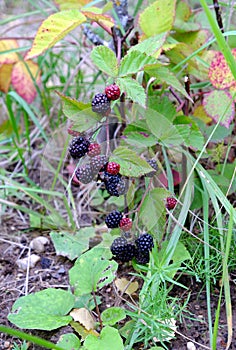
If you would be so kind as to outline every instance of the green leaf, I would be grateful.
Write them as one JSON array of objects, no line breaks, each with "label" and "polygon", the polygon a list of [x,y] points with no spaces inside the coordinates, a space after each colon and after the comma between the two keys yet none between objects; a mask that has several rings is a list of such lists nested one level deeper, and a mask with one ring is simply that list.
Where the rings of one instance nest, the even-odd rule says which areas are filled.
[{"label": "green leaf", "polygon": [[153,3],[146,8],[140,15],[139,20],[140,27],[147,37],[150,37],[154,35],[167,32],[171,30],[175,15],[175,8],[176,0],[158,0]]},{"label": "green leaf", "polygon": [[148,56],[144,53],[137,51],[129,51],[127,55],[121,60],[119,71],[119,75],[120,77],[125,76],[129,74],[135,74],[143,68],[144,66],[148,64],[152,64],[156,63],[156,59],[151,56]]},{"label": "green leaf", "polygon": [[119,307],[110,307],[102,312],[101,317],[102,320],[104,325],[114,325],[118,322],[122,320],[126,317],[126,313],[125,313],[124,309],[123,309]]},{"label": "green leaf", "polygon": [[[175,125],[172,124],[166,117],[159,113],[149,108],[149,109],[146,110],[146,118],[147,124],[151,133],[161,142],[166,145],[179,145],[183,143],[184,143],[184,139],[180,132],[178,132],[178,130]],[[188,134],[188,130],[186,130],[186,135]]]},{"label": "green leaf", "polygon": [[15,312],[8,315],[8,318],[12,323],[21,328],[30,329],[53,330],[66,325],[72,320],[72,316],[66,316],[74,306],[75,298],[70,292],[59,289],[49,288],[42,291],[25,296],[20,298],[13,304],[12,311]]},{"label": "green leaf", "polygon": [[140,149],[143,149],[147,147],[151,147],[157,144],[157,138],[152,135],[145,136],[142,134],[135,132],[131,132],[129,133],[125,133],[126,137],[124,141],[128,144],[136,147]]},{"label": "green leaf", "polygon": [[35,57],[41,54],[56,44],[60,40],[66,36],[71,31],[81,24],[86,21],[86,17],[81,13],[77,10],[70,10],[68,11],[64,11],[58,12],[49,16],[46,20],[44,20],[37,32],[31,50],[26,54],[25,60]]},{"label": "green leaf", "polygon": [[151,76],[157,78],[157,80],[168,85],[173,87],[173,88],[181,93],[188,99],[191,101],[193,101],[192,100],[185,90],[185,89],[181,84],[174,74],[167,68],[165,67],[161,67],[154,65],[149,65],[151,66],[146,66],[144,69],[146,73],[147,73]]},{"label": "green leaf", "polygon": [[58,345],[65,350],[69,350],[73,349],[74,350],[79,350],[81,343],[79,339],[75,334],[71,333],[66,333],[68,334],[63,334],[60,338],[60,339],[57,344]]},{"label": "green leaf", "polygon": [[105,285],[111,283],[115,277],[115,273],[119,265],[114,261],[107,260],[104,256],[105,248],[98,248],[94,247],[94,248],[87,252],[81,255],[76,261],[73,268],[69,270],[70,283],[75,289],[75,295],[78,296],[85,294],[91,293],[91,292],[101,288]]},{"label": "green leaf", "polygon": [[145,160],[138,156],[135,152],[130,150],[130,149],[120,146],[114,150],[114,151],[110,159],[110,161],[114,161],[120,164],[120,174],[129,177],[139,177],[152,171],[153,169]]},{"label": "green leaf", "polygon": [[134,46],[129,49],[128,53],[130,54],[130,52],[134,51],[138,51],[147,55],[155,55],[157,51],[161,49],[166,39],[166,37],[167,33],[162,33],[157,35],[156,35],[149,38]]},{"label": "green leaf", "polygon": [[217,123],[220,119],[220,124],[228,129],[234,117],[235,111],[234,102],[232,96],[226,91],[218,90],[214,90],[207,94],[204,98],[203,104],[205,112]]},{"label": "green leaf", "polygon": [[169,99],[167,96],[149,96],[148,99],[148,108],[155,110],[164,116],[171,122],[173,121],[177,113],[174,105]]},{"label": "green leaf", "polygon": [[57,255],[67,256],[70,260],[73,260],[81,255],[84,251],[88,250],[89,246],[89,239],[95,235],[95,231],[93,227],[87,227],[79,230],[79,232],[75,234],[73,234],[63,231],[57,232],[51,231],[50,236],[53,242]]},{"label": "green leaf", "polygon": [[164,200],[169,195],[169,191],[166,190],[162,188],[155,188],[147,193],[146,197],[145,197],[141,207],[140,210],[139,217],[141,220],[144,226],[146,227],[147,231],[151,231],[156,225],[161,226],[157,223],[160,219],[162,223],[162,217],[166,216],[166,212]]},{"label": "green leaf", "polygon": [[91,104],[86,104],[84,103],[58,93],[58,94],[61,98],[63,101],[63,112],[67,118],[68,118],[73,121],[73,130],[77,131],[82,132],[86,131],[94,126],[100,121],[102,117],[96,113],[93,112],[91,108]]},{"label": "green leaf", "polygon": [[91,54],[91,58],[93,62],[99,69],[100,70],[109,75],[112,77],[116,77],[118,74],[118,65],[116,57],[113,51],[107,47],[101,45],[94,48]]},{"label": "green leaf", "polygon": [[146,96],[144,88],[135,80],[129,77],[124,77],[122,78],[118,78],[117,81],[117,85],[120,87],[121,91],[121,92],[125,92],[127,97],[144,107],[146,102]]},{"label": "green leaf", "polygon": [[112,327],[108,326],[107,326],[103,328],[99,337],[97,337],[93,335],[88,335],[85,340],[84,345],[86,349],[93,350],[106,350],[110,349],[115,350],[122,350],[124,349],[123,342],[119,334],[118,330]]}]

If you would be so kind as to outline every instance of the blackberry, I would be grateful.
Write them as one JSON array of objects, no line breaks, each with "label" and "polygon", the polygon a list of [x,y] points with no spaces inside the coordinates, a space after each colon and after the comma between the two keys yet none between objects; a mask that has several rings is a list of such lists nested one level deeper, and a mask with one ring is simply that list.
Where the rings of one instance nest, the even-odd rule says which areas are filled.
[{"label": "blackberry", "polygon": [[176,207],[177,201],[175,198],[171,197],[167,197],[166,200],[166,207],[169,211],[170,210],[174,209],[175,205]]},{"label": "blackberry", "polygon": [[91,143],[89,146],[88,153],[86,154],[90,157],[94,157],[100,155],[101,151],[101,146],[99,144],[95,143]]},{"label": "blackberry", "polygon": [[119,225],[121,229],[125,232],[129,231],[132,227],[132,220],[129,218],[128,218],[124,217],[126,218],[122,218],[122,220],[121,220]]},{"label": "blackberry", "polygon": [[109,162],[107,165],[106,169],[107,173],[114,175],[118,174],[120,170],[120,165],[117,163],[113,162]]},{"label": "blackberry", "polygon": [[80,136],[73,138],[69,146],[69,152],[72,158],[77,159],[83,157],[88,151],[88,150],[90,143],[88,140],[81,136]]},{"label": "blackberry", "polygon": [[119,197],[119,193],[117,189],[117,185],[114,183],[105,183],[105,188],[109,195],[117,197]]},{"label": "blackberry", "polygon": [[104,182],[111,183],[115,183],[117,185],[119,182],[121,178],[121,175],[119,174],[114,175],[110,174],[109,173],[105,171],[104,174]]},{"label": "blackberry", "polygon": [[117,185],[116,188],[117,192],[118,190],[119,195],[124,195],[127,191],[128,190],[126,184],[126,183],[122,178]]},{"label": "blackberry", "polygon": [[126,239],[123,237],[119,237],[114,240],[110,248],[112,253],[115,257],[117,259],[123,262],[127,262],[131,260],[135,255],[135,245],[132,243],[128,243]]},{"label": "blackberry", "polygon": [[155,170],[153,171],[152,171],[146,174],[146,177],[153,177],[156,173],[157,169],[158,171],[158,166],[155,160],[156,159],[149,159],[148,161],[147,159],[147,163]]},{"label": "blackberry", "polygon": [[105,222],[108,228],[115,228],[119,227],[119,224],[122,218],[122,214],[121,212],[117,210],[113,210],[110,214],[108,214],[105,220]]},{"label": "blackberry", "polygon": [[135,241],[137,247],[137,251],[141,253],[149,252],[154,247],[153,238],[150,234],[144,233]]},{"label": "blackberry", "polygon": [[98,155],[94,157],[93,157],[90,162],[90,165],[94,173],[98,173],[107,162],[108,159],[107,158],[105,155]]},{"label": "blackberry", "polygon": [[147,264],[149,261],[149,251],[145,252],[141,252],[137,250],[136,250],[135,254],[136,262],[139,264]]},{"label": "blackberry", "polygon": [[126,185],[122,178],[120,174],[112,175],[106,172],[104,174],[104,179],[105,187],[107,191],[111,196],[115,196],[118,197],[126,192]]},{"label": "blackberry", "polygon": [[97,93],[92,100],[92,108],[93,112],[101,114],[103,114],[103,115],[110,111],[110,102],[108,98],[105,94],[101,93]]},{"label": "blackberry", "polygon": [[107,97],[111,100],[117,100],[120,96],[120,88],[115,84],[114,84],[107,86],[105,89],[105,93]]},{"label": "blackberry", "polygon": [[94,174],[91,168],[90,164],[87,164],[77,169],[75,174],[78,180],[84,184],[88,184],[89,183],[93,180],[94,176]]}]

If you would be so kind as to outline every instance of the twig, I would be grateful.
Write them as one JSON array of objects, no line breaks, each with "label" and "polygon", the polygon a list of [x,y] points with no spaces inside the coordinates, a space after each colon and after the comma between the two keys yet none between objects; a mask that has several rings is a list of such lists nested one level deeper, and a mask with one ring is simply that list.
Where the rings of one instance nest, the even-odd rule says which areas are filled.
[{"label": "twig", "polygon": [[101,331],[103,327],[103,325],[100,312],[97,302],[95,293],[94,292],[93,290],[92,293],[94,301],[96,308],[97,315],[99,320]]},{"label": "twig", "polygon": [[[219,27],[222,33],[224,33],[223,23],[221,13],[221,9],[219,5],[218,0],[213,0],[214,8],[216,15],[216,19]],[[226,40],[226,37],[225,38]]]}]

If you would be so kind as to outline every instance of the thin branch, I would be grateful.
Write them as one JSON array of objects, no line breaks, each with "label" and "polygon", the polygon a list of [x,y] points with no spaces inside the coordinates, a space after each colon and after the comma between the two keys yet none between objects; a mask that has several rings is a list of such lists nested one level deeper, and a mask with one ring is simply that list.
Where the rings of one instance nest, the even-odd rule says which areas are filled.
[{"label": "thin branch", "polygon": [[[224,33],[223,23],[222,18],[222,14],[221,9],[219,5],[218,0],[213,0],[214,8],[216,15],[216,19],[219,27],[222,33]],[[225,38],[226,40],[226,37]]]}]

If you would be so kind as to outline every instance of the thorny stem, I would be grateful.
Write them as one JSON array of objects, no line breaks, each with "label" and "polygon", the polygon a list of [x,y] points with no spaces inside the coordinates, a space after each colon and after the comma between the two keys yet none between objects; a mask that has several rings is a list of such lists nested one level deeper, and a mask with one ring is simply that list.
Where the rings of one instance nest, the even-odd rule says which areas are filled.
[{"label": "thorny stem", "polygon": [[98,317],[101,330],[102,330],[103,326],[102,320],[101,318],[101,314],[97,303],[96,296],[93,290],[92,293],[96,309],[96,312]]},{"label": "thorny stem", "polygon": [[[219,27],[222,33],[224,33],[223,23],[221,13],[221,9],[219,5],[218,0],[213,0],[214,7],[216,15],[216,19]],[[225,38],[226,40],[226,37]]]}]

